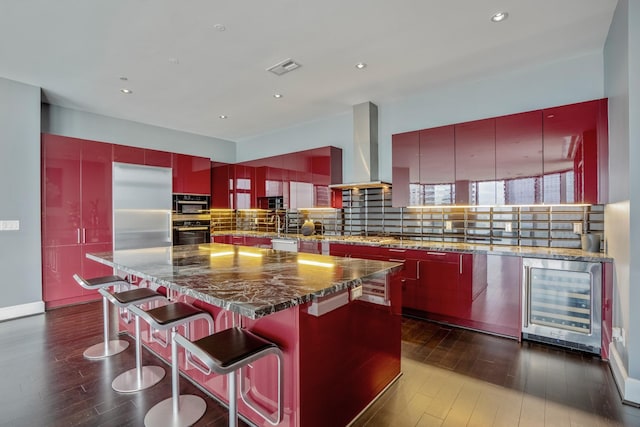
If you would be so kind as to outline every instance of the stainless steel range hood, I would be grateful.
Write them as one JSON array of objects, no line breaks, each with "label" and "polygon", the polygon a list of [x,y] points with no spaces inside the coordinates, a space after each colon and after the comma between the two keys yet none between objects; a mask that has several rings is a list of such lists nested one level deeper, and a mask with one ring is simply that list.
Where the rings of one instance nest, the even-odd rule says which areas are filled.
[{"label": "stainless steel range hood", "polygon": [[378,109],[376,105],[370,102],[353,105],[353,127],[354,131],[353,140],[354,147],[352,176],[353,182],[342,184],[336,184],[329,186],[332,188],[344,189],[357,188],[377,188],[390,186],[391,184],[379,180],[378,156]]}]

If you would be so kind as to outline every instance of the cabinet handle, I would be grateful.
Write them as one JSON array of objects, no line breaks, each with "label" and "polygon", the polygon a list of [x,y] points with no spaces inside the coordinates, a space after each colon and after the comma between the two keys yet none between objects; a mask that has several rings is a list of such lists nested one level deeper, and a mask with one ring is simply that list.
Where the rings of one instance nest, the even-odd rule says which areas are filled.
[{"label": "cabinet handle", "polygon": [[433,252],[429,251],[428,250],[427,255],[430,255],[443,256],[447,255],[447,253],[437,252]]},{"label": "cabinet handle", "polygon": [[461,253],[459,256],[459,274],[462,275],[463,273],[463,256]]},{"label": "cabinet handle", "polygon": [[406,249],[400,249],[388,248],[389,252],[395,252],[402,253],[406,252]]},{"label": "cabinet handle", "polygon": [[421,261],[419,260],[418,259],[417,264],[416,279],[419,280],[420,278],[420,265]]},{"label": "cabinet handle", "polygon": [[82,243],[85,244],[86,242],[86,228],[82,228]]},{"label": "cabinet handle", "polygon": [[81,232],[80,228],[77,228],[77,244],[80,244],[81,242]]},{"label": "cabinet handle", "polygon": [[396,262],[403,263],[407,260],[402,259],[398,259],[390,258],[389,261],[392,262]]}]

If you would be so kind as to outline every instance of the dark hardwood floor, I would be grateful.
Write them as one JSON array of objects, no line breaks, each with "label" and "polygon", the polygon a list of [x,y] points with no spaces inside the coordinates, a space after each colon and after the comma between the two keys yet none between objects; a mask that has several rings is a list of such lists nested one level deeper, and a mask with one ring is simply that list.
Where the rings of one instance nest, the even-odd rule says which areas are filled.
[{"label": "dark hardwood floor", "polygon": [[[403,321],[403,376],[353,424],[360,426],[640,426],[640,409],[621,404],[608,365],[597,357],[533,343],[520,344],[511,340],[439,325],[405,317]],[[99,341],[101,333],[101,307],[99,302],[57,309],[44,314],[0,323],[0,426],[141,426],[146,411],[157,402],[170,395],[170,374],[159,384],[143,392],[122,395],[111,389],[111,381],[119,373],[134,366],[134,348],[130,348],[123,353],[104,360],[88,361],[81,355],[88,346]],[[227,426],[227,409],[208,397],[208,411],[196,426]],[[180,392],[204,395],[201,391],[183,379]],[[144,350],[143,363],[159,363],[156,357]]]}]

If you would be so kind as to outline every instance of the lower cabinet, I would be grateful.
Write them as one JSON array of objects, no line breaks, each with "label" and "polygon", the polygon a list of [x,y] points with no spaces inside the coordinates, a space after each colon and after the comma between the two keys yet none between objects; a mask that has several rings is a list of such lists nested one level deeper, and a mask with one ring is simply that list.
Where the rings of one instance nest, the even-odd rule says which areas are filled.
[{"label": "lower cabinet", "polygon": [[330,247],[330,254],[336,256],[347,256],[396,262],[401,262],[404,266],[401,274],[402,286],[402,305],[406,314],[441,322],[507,336],[519,339],[521,327],[520,312],[521,290],[521,257],[413,249],[385,248],[369,245],[336,244],[332,243]]}]

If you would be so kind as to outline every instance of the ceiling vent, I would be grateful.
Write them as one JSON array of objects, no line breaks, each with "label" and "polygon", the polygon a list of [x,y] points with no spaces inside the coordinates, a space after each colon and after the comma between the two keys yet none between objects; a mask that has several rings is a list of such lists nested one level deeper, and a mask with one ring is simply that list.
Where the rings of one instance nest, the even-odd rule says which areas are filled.
[{"label": "ceiling vent", "polygon": [[301,67],[301,65],[293,60],[289,58],[267,69],[267,71],[271,72],[279,76],[280,76]]}]

